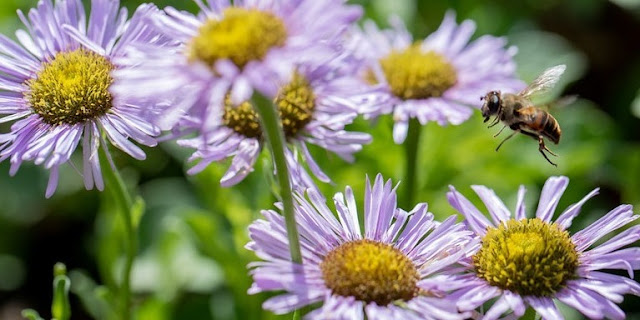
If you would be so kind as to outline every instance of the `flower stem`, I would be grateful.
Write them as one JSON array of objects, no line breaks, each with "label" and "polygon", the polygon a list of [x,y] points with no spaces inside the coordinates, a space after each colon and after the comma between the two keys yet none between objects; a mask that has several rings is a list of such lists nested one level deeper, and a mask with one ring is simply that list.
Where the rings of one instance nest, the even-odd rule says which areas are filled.
[{"label": "flower stem", "polygon": [[408,134],[404,144],[406,165],[405,170],[405,177],[402,182],[404,186],[403,198],[401,202],[403,208],[409,210],[413,207],[416,188],[417,168],[417,160],[419,152],[419,144],[422,126],[417,119],[412,118],[409,122]]},{"label": "flower stem", "polygon": [[126,258],[120,291],[122,319],[128,320],[131,319],[131,293],[130,286],[131,272],[134,258],[137,250],[136,246],[136,234],[133,226],[132,213],[133,202],[119,172],[109,159],[104,148],[99,148],[99,157],[107,188],[111,193],[114,198],[119,211],[121,212],[125,228],[126,244]]},{"label": "flower stem", "polygon": [[266,98],[256,93],[254,96],[255,107],[260,119],[262,128],[270,147],[279,184],[283,207],[283,212],[285,220],[292,261],[301,265],[302,259],[298,232],[294,213],[292,189],[285,154],[285,138],[280,118],[273,103]]}]

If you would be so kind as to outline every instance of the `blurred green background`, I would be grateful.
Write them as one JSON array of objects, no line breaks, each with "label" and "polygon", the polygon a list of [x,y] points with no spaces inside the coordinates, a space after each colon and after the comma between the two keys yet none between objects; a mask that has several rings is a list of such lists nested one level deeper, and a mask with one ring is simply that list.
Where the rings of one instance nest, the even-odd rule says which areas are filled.
[{"label": "blurred green background", "polygon": [[[492,137],[499,127],[488,130],[478,112],[468,121],[458,126],[441,127],[431,123],[424,129],[419,153],[418,200],[430,203],[430,211],[442,218],[455,213],[446,200],[447,185],[453,185],[478,205],[478,199],[468,186],[481,183],[493,188],[513,209],[518,185],[528,186],[527,205],[529,214],[534,211],[541,186],[549,175],[567,175],[572,180],[559,206],[559,210],[580,199],[593,188],[601,187],[600,195],[583,206],[583,213],[574,223],[573,229],[584,227],[620,203],[630,203],[640,207],[640,0],[598,1],[594,0],[456,1],[379,0],[371,1],[353,1],[365,6],[366,16],[385,26],[390,14],[400,15],[416,37],[423,38],[438,27],[447,9],[456,10],[459,20],[470,18],[477,22],[476,38],[483,34],[503,35],[520,48],[516,57],[519,77],[528,82],[545,68],[562,63],[569,67],[552,96],[562,93],[579,95],[580,99],[570,106],[550,110],[562,126],[563,136],[560,145],[550,147],[560,155],[557,168],[549,165],[538,153],[536,142],[525,136],[515,137],[498,152],[493,151],[500,140]],[[220,189],[218,182],[228,164],[215,164],[198,176],[188,177],[184,174],[188,152],[169,142],[147,151],[148,160],[139,162],[113,151],[128,184],[146,200],[146,211],[141,221],[139,253],[134,265],[133,282],[137,319],[272,319],[277,317],[261,310],[260,305],[268,295],[247,296],[246,291],[250,284],[245,265],[256,258],[244,246],[248,240],[246,230],[249,223],[260,216],[259,209],[271,208],[274,200],[269,176],[270,160],[263,154],[254,173],[238,186],[230,189]],[[52,271],[55,262],[64,262],[70,271],[73,319],[105,318],[109,316],[110,288],[114,288],[123,263],[122,228],[107,194],[84,190],[81,177],[68,165],[63,169],[59,188],[52,200],[43,199],[48,174],[41,168],[26,164],[15,177],[8,177],[8,166],[5,161],[0,167],[0,319],[20,319],[20,311],[27,307],[37,309],[43,317],[50,318]],[[404,175],[404,149],[392,142],[390,117],[383,117],[374,123],[358,120],[351,129],[372,132],[375,141],[357,155],[357,162],[348,166],[335,156],[320,150],[313,150],[334,183],[320,186],[328,197],[348,185],[354,186],[357,198],[362,199],[365,175],[373,176],[379,172],[397,181]],[[0,32],[10,36],[20,27],[15,11],[35,6],[37,0],[3,0],[0,6]],[[640,299],[628,296],[622,304],[629,318],[640,318]],[[195,11],[197,7],[190,1],[158,0],[155,4]],[[131,12],[142,0],[122,0]],[[580,315],[567,309],[568,318],[581,319]]]}]

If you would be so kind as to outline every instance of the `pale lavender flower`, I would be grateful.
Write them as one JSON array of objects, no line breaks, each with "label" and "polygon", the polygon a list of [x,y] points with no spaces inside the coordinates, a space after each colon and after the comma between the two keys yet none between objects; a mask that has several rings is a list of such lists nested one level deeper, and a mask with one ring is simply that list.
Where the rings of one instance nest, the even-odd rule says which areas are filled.
[{"label": "pale lavender flower", "polygon": [[410,213],[396,207],[396,193],[390,180],[385,182],[379,174],[372,185],[367,181],[364,203],[364,228],[362,231],[353,190],[349,187],[334,196],[335,212],[328,207],[323,197],[313,190],[307,191],[307,196],[295,194],[295,209],[303,260],[302,265],[291,262],[284,219],[278,212],[271,210],[261,211],[266,220],[258,220],[249,226],[251,242],[246,246],[264,260],[250,265],[254,282],[248,293],[252,294],[268,291],[283,292],[265,301],[263,308],[281,314],[322,301],[322,306],[310,312],[306,318],[312,319],[464,319],[470,313],[457,313],[455,302],[444,298],[445,293],[435,288],[440,284],[436,275],[450,268],[467,253],[469,247],[474,245],[463,225],[455,223],[454,215],[440,224],[428,211],[426,203],[419,203]]},{"label": "pale lavender flower", "polygon": [[198,16],[169,7],[151,19],[160,31],[177,42],[180,46],[150,46],[146,43],[139,46],[126,58],[118,61],[135,68],[123,69],[115,74],[119,81],[114,90],[126,96],[154,97],[170,104],[158,121],[162,129],[170,129],[183,120],[182,115],[205,119],[201,123],[208,129],[219,125],[219,113],[223,108],[226,97],[230,96],[233,104],[239,104],[251,98],[255,91],[268,98],[275,98],[280,84],[288,82],[296,68],[296,62],[301,56],[310,57],[321,56],[334,50],[327,43],[340,34],[362,14],[358,6],[346,6],[343,0],[252,0],[242,1],[210,0],[205,4],[199,0],[195,0],[201,10]]},{"label": "pale lavender flower", "polygon": [[19,17],[27,28],[16,32],[19,44],[2,35],[0,37],[0,113],[6,115],[0,122],[16,121],[11,127],[11,132],[0,134],[0,160],[10,159],[11,165],[10,174],[14,175],[24,161],[35,161],[51,171],[46,193],[47,198],[53,194],[57,186],[59,166],[67,162],[78,145],[82,143],[84,184],[87,189],[95,187],[101,191],[104,186],[97,154],[100,143],[105,148],[103,132],[112,144],[137,159],[145,159],[145,153],[130,140],[152,147],[157,143],[153,137],[160,133],[159,129],[149,123],[146,115],[153,112],[152,106],[142,106],[132,101],[126,104],[116,103],[108,90],[112,80],[109,72],[117,67],[110,60],[123,54],[125,47],[133,41],[163,41],[143,23],[144,17],[158,9],[151,5],[141,5],[131,19],[127,21],[127,10],[119,8],[119,0],[92,0],[89,19],[85,13],[85,8],[80,0],[56,1],[42,0],[26,15],[19,11]]},{"label": "pale lavender flower", "polygon": [[560,199],[568,184],[568,177],[552,177],[547,180],[542,190],[535,218],[527,218],[524,205],[525,188],[520,186],[514,215],[492,191],[484,186],[472,186],[489,211],[491,222],[462,195],[452,187],[448,195],[450,204],[465,217],[467,225],[482,239],[482,244],[472,257],[462,262],[467,265],[466,272],[449,276],[447,284],[443,289],[454,289],[452,296],[461,310],[472,310],[495,298],[495,302],[485,314],[483,319],[497,319],[506,313],[517,318],[523,315],[527,306],[531,307],[544,319],[563,319],[555,303],[559,301],[579,311],[587,317],[595,319],[625,319],[625,313],[615,304],[622,302],[624,294],[640,295],[640,285],[636,281],[623,276],[607,273],[602,269],[625,270],[633,279],[633,270],[640,269],[640,250],[636,247],[623,248],[640,239],[640,226],[633,226],[597,245],[593,245],[640,217],[633,214],[632,205],[620,205],[590,225],[570,236],[567,230],[585,202],[599,192],[596,188],[577,203],[571,205],[552,221],[552,217]]},{"label": "pale lavender flower", "polygon": [[[353,154],[361,150],[363,145],[371,142],[371,136],[365,133],[346,131],[345,126],[351,123],[358,115],[359,110],[384,102],[385,94],[377,87],[366,86],[357,78],[348,74],[349,63],[353,63],[349,54],[335,52],[322,58],[297,58],[297,68],[290,82],[278,84],[279,92],[274,100],[282,121],[287,144],[286,155],[290,172],[294,185],[306,188],[314,188],[315,184],[303,166],[303,162],[320,181],[327,182],[331,181],[313,158],[308,148],[308,143],[334,153],[349,163],[354,160]],[[231,186],[241,181],[251,172],[264,144],[264,139],[256,113],[250,101],[234,107],[228,97],[223,113],[216,113],[218,125],[206,130],[202,118],[190,117],[179,126],[184,131],[200,131],[195,138],[178,140],[179,145],[196,149],[190,160],[200,160],[198,164],[189,170],[190,175],[205,169],[212,162],[232,158],[231,165],[221,180],[222,186]]]},{"label": "pale lavender flower", "polygon": [[379,83],[385,85],[392,100],[390,104],[377,110],[378,115],[393,112],[395,124],[393,132],[395,143],[401,143],[405,140],[410,119],[415,118],[423,125],[430,121],[434,121],[441,125],[462,123],[470,117],[474,108],[481,108],[480,97],[490,90],[502,90],[506,92],[516,92],[525,85],[515,78],[515,64],[512,59],[518,49],[512,46],[505,48],[506,39],[485,35],[471,42],[470,39],[476,28],[475,23],[471,20],[466,20],[457,25],[454,12],[448,12],[438,30],[423,40],[414,40],[400,19],[391,19],[392,30],[380,30],[371,20],[365,23],[363,31],[355,30],[353,38],[360,48],[359,54],[370,61],[362,71],[362,75],[372,83]]}]

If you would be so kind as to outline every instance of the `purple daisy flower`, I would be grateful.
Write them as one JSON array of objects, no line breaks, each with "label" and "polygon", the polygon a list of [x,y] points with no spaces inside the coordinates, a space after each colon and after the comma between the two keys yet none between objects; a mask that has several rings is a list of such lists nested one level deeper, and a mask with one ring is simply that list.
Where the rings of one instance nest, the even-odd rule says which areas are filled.
[{"label": "purple daisy flower", "polygon": [[[361,150],[363,145],[371,142],[371,136],[365,133],[345,131],[345,126],[351,123],[358,115],[358,110],[376,108],[372,105],[383,103],[386,96],[380,87],[365,86],[359,78],[351,76],[350,66],[354,62],[347,52],[329,54],[323,59],[314,57],[306,61],[298,59],[297,69],[289,82],[279,84],[279,91],[274,101],[282,120],[284,132],[288,142],[286,153],[288,164],[294,184],[313,189],[315,184],[300,163],[306,163],[312,173],[323,182],[331,181],[312,157],[307,145],[312,144],[334,153],[350,163],[354,160],[353,154]],[[194,118],[184,122],[179,126],[183,132],[201,130],[200,134],[194,138],[179,140],[177,144],[197,149],[190,160],[201,160],[198,164],[188,171],[192,175],[206,168],[210,163],[232,157],[231,166],[221,180],[222,186],[231,186],[243,180],[252,170],[264,143],[259,121],[251,101],[247,101],[239,105],[233,105],[231,98],[227,97],[223,114],[217,113],[219,125],[207,130],[203,128],[202,119]]]},{"label": "purple daisy flower", "polygon": [[458,313],[454,302],[444,298],[445,293],[436,289],[439,283],[434,276],[449,268],[468,253],[469,247],[476,245],[470,239],[470,232],[461,224],[456,224],[454,215],[442,223],[436,222],[424,203],[418,204],[410,213],[396,207],[396,193],[390,180],[385,182],[379,174],[372,187],[367,178],[364,204],[364,228],[362,232],[352,188],[347,187],[344,194],[338,193],[334,196],[335,212],[328,208],[323,197],[313,190],[307,190],[307,198],[300,194],[295,195],[295,208],[303,260],[303,265],[291,263],[284,219],[277,211],[267,210],[261,212],[267,219],[254,222],[249,228],[250,241],[246,246],[264,260],[249,264],[254,281],[250,294],[268,291],[285,291],[267,300],[262,307],[278,314],[286,313],[317,302],[323,302],[322,306],[306,315],[307,319],[464,319],[470,313]]},{"label": "purple daisy flower", "polygon": [[602,269],[613,269],[626,270],[632,279],[634,270],[640,268],[640,250],[636,248],[622,248],[640,239],[640,226],[633,226],[594,247],[595,243],[612,232],[639,218],[633,213],[631,205],[620,205],[587,227],[571,236],[567,230],[585,202],[597,194],[599,189],[595,189],[578,202],[570,206],[552,222],[554,212],[569,180],[565,177],[552,177],[547,180],[542,190],[535,218],[526,218],[524,203],[525,187],[520,187],[514,216],[493,191],[483,186],[471,186],[487,207],[493,221],[490,221],[462,195],[452,187],[448,195],[450,204],[465,217],[467,225],[482,239],[481,245],[473,255],[462,262],[467,266],[465,273],[451,275],[443,288],[455,290],[450,297],[458,299],[457,307],[463,310],[472,310],[495,298],[495,302],[485,314],[483,319],[497,319],[505,313],[518,317],[523,315],[527,306],[531,307],[544,319],[563,319],[554,302],[559,301],[579,311],[587,317],[597,319],[624,319],[626,314],[615,304],[622,302],[624,294],[640,295],[640,284],[626,277],[603,272]]},{"label": "purple daisy flower", "polygon": [[171,103],[158,122],[163,129],[172,128],[181,118],[182,114],[205,119],[204,125],[209,129],[218,125],[218,110],[222,109],[228,96],[235,106],[250,99],[255,91],[268,98],[275,98],[281,83],[290,81],[296,67],[295,62],[302,56],[310,57],[321,56],[334,50],[325,43],[345,31],[350,24],[360,17],[361,9],[356,6],[346,6],[343,0],[316,1],[312,0],[250,0],[242,1],[210,0],[205,4],[199,0],[195,0],[202,12],[197,16],[168,7],[163,14],[155,15],[151,20],[161,32],[177,42],[180,46],[150,46],[145,43],[133,50],[130,56],[119,61],[135,68],[121,70],[117,75],[119,84],[114,87],[116,91],[128,96],[154,97]]},{"label": "purple daisy flower", "polygon": [[12,124],[10,133],[0,134],[0,160],[10,159],[11,165],[10,174],[14,175],[24,161],[35,161],[51,171],[46,193],[47,198],[53,194],[57,186],[59,166],[67,162],[78,145],[82,143],[84,184],[87,189],[95,188],[102,190],[104,186],[97,154],[99,145],[104,142],[102,131],[112,144],[137,159],[145,159],[145,153],[130,140],[152,147],[157,142],[151,137],[160,134],[159,129],[149,123],[145,116],[151,108],[133,103],[121,104],[116,102],[109,91],[109,87],[113,81],[110,72],[118,67],[111,62],[113,58],[123,54],[125,46],[134,41],[163,41],[143,23],[144,16],[159,10],[151,5],[141,5],[131,19],[127,21],[127,10],[119,8],[119,0],[93,0],[88,21],[81,0],[56,1],[42,0],[26,15],[19,11],[18,15],[27,28],[16,32],[19,44],[0,34],[0,98],[0,114],[7,114],[0,122],[18,121]]},{"label": "purple daisy flower", "polygon": [[476,28],[473,20],[465,20],[460,25],[456,24],[454,12],[448,12],[438,30],[423,40],[415,41],[400,19],[391,19],[392,30],[380,30],[371,20],[365,23],[363,31],[355,30],[354,39],[361,47],[359,54],[368,58],[368,63],[362,71],[364,77],[371,83],[383,84],[391,98],[391,103],[385,107],[378,110],[378,115],[393,112],[395,124],[393,133],[395,142],[399,144],[405,140],[410,119],[415,118],[423,125],[430,121],[435,121],[441,125],[462,123],[471,116],[473,109],[482,107],[479,98],[494,87],[509,92],[516,92],[525,85],[515,78],[515,64],[512,59],[518,49],[514,47],[505,48],[506,39],[485,35],[472,42],[469,41]]}]

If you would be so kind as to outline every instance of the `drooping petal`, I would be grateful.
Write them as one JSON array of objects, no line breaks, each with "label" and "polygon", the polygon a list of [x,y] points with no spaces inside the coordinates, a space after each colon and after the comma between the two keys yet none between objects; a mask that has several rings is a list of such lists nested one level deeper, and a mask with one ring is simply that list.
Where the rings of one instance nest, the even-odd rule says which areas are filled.
[{"label": "drooping petal", "polygon": [[524,298],[526,303],[528,303],[537,313],[541,315],[542,319],[549,320],[555,319],[560,320],[565,319],[560,313],[558,309],[555,305],[552,299],[544,297],[538,297],[528,296]]}]

